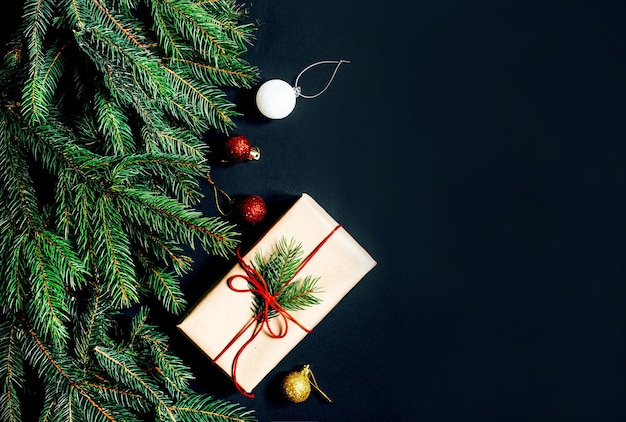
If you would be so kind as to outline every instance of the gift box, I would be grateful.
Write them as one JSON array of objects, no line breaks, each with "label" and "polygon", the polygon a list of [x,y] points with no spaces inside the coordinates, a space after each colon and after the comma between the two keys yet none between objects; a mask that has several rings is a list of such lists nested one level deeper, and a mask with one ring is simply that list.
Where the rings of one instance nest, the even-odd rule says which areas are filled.
[{"label": "gift box", "polygon": [[[376,264],[368,252],[311,197],[305,193],[288,210],[261,238],[245,255],[238,254],[239,260],[193,307],[177,326],[182,332],[235,382],[238,389],[246,395],[305,337]],[[249,283],[250,263],[257,257],[271,253],[279,241],[291,237],[301,245],[303,254],[306,258],[298,271],[298,278],[309,276],[318,277],[316,297],[320,299],[319,303],[300,310],[290,311],[265,321],[255,312],[253,305],[259,287],[245,289],[253,285],[262,285],[262,281]],[[273,300],[268,295],[268,303]]]}]

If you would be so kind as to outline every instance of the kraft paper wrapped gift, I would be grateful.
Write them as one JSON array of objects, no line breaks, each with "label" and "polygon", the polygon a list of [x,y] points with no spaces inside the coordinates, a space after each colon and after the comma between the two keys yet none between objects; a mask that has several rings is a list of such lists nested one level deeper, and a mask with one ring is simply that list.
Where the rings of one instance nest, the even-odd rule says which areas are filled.
[{"label": "kraft paper wrapped gift", "polygon": [[[236,384],[239,389],[249,393],[308,333],[292,321],[288,321],[287,335],[280,338],[272,337],[265,326],[249,344],[245,345],[253,336],[258,323],[250,324],[256,318],[253,312],[254,294],[249,292],[235,292],[228,284],[228,279],[236,275],[245,273],[238,262],[191,310],[177,327],[212,360],[219,356],[215,363],[229,376],[233,379],[233,362],[238,352],[246,345],[236,363]],[[288,312],[294,319],[307,329],[313,329],[339,302],[376,264],[368,252],[311,197],[304,193],[294,204],[243,257],[244,262],[250,264],[257,253],[267,256],[281,239],[293,239],[303,246],[304,257],[311,255],[311,259],[302,266],[297,279],[310,275],[319,278],[317,286],[320,291],[314,294],[321,299],[321,303],[296,311]],[[269,321],[273,332],[280,332],[285,328],[282,318],[275,317]],[[237,286],[245,284],[237,281]]]}]

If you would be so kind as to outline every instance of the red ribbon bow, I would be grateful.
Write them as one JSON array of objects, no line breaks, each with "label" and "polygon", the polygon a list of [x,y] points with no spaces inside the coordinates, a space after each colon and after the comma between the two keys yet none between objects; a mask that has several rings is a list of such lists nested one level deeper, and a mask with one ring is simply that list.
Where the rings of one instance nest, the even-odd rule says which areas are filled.
[{"label": "red ribbon bow", "polygon": [[[241,387],[237,381],[236,372],[237,364],[240,356],[247,346],[252,343],[265,326],[269,335],[273,338],[282,338],[286,336],[288,331],[288,322],[292,321],[307,333],[313,331],[305,327],[286,311],[277,300],[277,297],[286,286],[291,283],[299,272],[327,241],[342,225],[337,225],[316,247],[303,261],[294,274],[283,286],[279,291],[272,295],[269,290],[268,284],[257,270],[246,263],[240,253],[238,248],[236,252],[238,263],[246,274],[237,274],[228,278],[227,283],[230,289],[236,292],[247,293],[252,293],[259,296],[263,299],[263,310],[258,313],[243,327],[213,360],[213,364],[237,341],[242,334],[246,331],[256,322],[257,324],[251,336],[241,347],[235,356],[232,366],[232,378],[238,391],[247,397],[254,398],[253,394],[247,392]],[[269,323],[271,310],[274,310],[283,320],[284,329],[280,332],[275,332]],[[250,288],[242,289],[234,287],[233,282],[239,278],[246,280]]]}]

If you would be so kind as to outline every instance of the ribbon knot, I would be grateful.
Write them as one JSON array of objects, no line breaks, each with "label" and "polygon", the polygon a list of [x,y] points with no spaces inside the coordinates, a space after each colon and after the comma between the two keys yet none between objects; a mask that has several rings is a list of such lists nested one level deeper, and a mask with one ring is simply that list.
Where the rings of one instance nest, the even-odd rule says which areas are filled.
[{"label": "ribbon knot", "polygon": [[[255,316],[255,320],[261,325],[265,326],[270,336],[274,338],[281,338],[285,337],[288,331],[288,321],[292,321],[302,329],[307,332],[313,331],[304,326],[289,314],[278,301],[277,298],[281,291],[271,294],[268,284],[260,273],[253,267],[247,264],[240,254],[240,250],[238,248],[236,253],[239,266],[244,270],[245,275],[239,274],[229,277],[227,283],[230,289],[236,292],[244,293],[248,292],[256,295],[262,299],[263,304],[263,308],[261,312]],[[278,333],[273,330],[269,322],[271,318],[270,313],[273,309],[283,320],[284,331]],[[238,278],[245,279],[250,287],[243,289],[235,287],[233,283]]]}]

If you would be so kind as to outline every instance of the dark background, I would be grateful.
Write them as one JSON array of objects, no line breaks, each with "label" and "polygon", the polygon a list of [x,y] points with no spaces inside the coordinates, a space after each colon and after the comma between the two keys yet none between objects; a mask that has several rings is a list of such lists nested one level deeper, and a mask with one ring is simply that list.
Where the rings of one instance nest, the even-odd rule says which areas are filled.
[{"label": "dark background", "polygon": [[[626,421],[626,201],[626,1],[486,1],[450,0],[384,1],[328,0],[308,1],[268,0],[245,3],[259,26],[247,59],[260,68],[262,81],[278,77],[292,83],[301,70],[317,60],[348,59],[352,63],[341,66],[331,87],[317,99],[299,99],[295,111],[284,120],[270,121],[259,116],[253,105],[254,90],[229,91],[243,113],[236,129],[261,149],[261,161],[213,168],[213,180],[230,195],[259,194],[266,199],[270,211],[264,223],[244,230],[244,244],[252,244],[302,191],[316,198],[371,254],[379,263],[340,303],[255,389],[256,399],[244,399],[195,347],[172,329],[173,345],[198,376],[197,388],[253,408],[259,421],[423,421],[427,422],[502,421]],[[302,404],[289,404],[280,397],[279,384],[286,373],[309,363],[322,387],[336,402],[329,405],[315,394]],[[197,255],[195,270],[183,280],[190,302],[197,300],[233,262]],[[332,73],[332,66],[311,68],[300,80],[305,94],[321,90]],[[216,213],[208,186],[202,210]],[[207,143],[219,143],[219,136],[207,134]],[[14,24],[5,13],[3,31]]]},{"label": "dark background", "polygon": [[[275,214],[284,209],[284,200],[306,191],[321,204],[378,260],[378,264],[255,390],[254,400],[244,399],[209,369],[210,364],[198,353],[185,351],[200,376],[201,387],[254,409],[260,421],[626,421],[626,225],[626,4],[622,1],[318,1],[271,0],[248,3],[251,17],[261,22],[247,59],[260,67],[262,80],[280,78],[292,83],[303,68],[321,59],[349,59],[352,63],[341,66],[329,90],[314,100],[299,99],[294,113],[282,120],[270,121],[260,118],[253,107],[253,92],[232,92],[244,113],[236,128],[261,149],[261,160],[213,170],[214,181],[232,195],[261,194]],[[277,392],[283,375],[306,363],[311,365],[319,383],[337,403],[330,405],[314,395],[302,404],[286,404]],[[220,275],[218,266],[206,264],[187,279],[191,296],[198,297]],[[325,86],[333,66],[311,68],[300,81],[304,93],[313,93]],[[245,241],[255,241],[271,218],[246,234]]]}]

